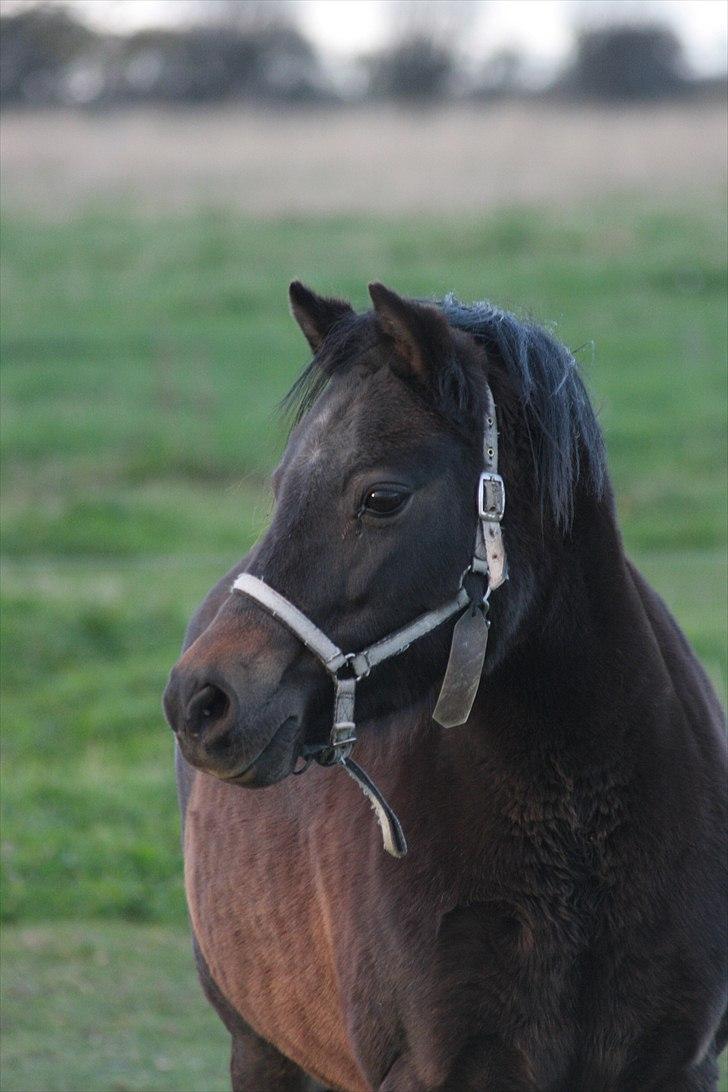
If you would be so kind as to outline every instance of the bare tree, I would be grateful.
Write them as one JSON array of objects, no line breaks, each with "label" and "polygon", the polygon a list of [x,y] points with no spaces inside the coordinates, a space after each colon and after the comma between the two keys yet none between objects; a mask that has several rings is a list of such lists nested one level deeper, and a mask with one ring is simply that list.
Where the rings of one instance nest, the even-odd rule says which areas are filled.
[{"label": "bare tree", "polygon": [[11,5],[4,8],[1,16],[0,51],[0,96],[4,104],[61,101],[64,94],[64,81],[70,66],[92,46],[95,37],[89,29],[74,19],[71,11],[64,7],[29,3],[27,6]]},{"label": "bare tree", "polygon": [[680,41],[671,29],[662,25],[636,22],[622,25],[606,25],[584,30],[578,35],[575,59],[563,82],[564,89],[579,95],[617,100],[640,99],[653,99],[675,94],[685,89],[684,61]]},{"label": "bare tree", "polygon": [[373,95],[418,101],[432,100],[446,96],[451,90],[460,65],[460,47],[479,15],[482,5],[479,0],[389,0],[387,7],[390,26],[389,45],[369,59],[370,91]]}]

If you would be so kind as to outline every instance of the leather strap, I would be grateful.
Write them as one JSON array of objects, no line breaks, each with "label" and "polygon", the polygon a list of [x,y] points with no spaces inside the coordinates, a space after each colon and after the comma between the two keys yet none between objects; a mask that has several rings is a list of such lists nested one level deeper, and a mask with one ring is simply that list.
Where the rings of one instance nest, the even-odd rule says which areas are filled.
[{"label": "leather strap", "polygon": [[329,673],[334,674],[343,666],[347,659],[343,652],[305,615],[287,599],[262,580],[247,573],[238,576],[230,589],[242,592],[257,600],[275,617],[282,621],[323,664]]},{"label": "leather strap", "polygon": [[466,590],[461,588],[456,597],[444,605],[420,616],[412,622],[356,654],[345,654],[305,615],[289,601],[260,579],[245,572],[236,578],[230,590],[241,591],[262,604],[272,615],[280,620],[313,653],[330,675],[339,681],[337,675],[344,665],[349,664],[354,674],[354,682],[368,675],[371,668],[404,651],[416,640],[430,632],[464,607],[470,601]]},{"label": "leather strap", "polygon": [[479,520],[476,532],[476,541],[472,568],[474,572],[487,574],[490,591],[499,587],[507,578],[506,560],[501,525],[505,509],[505,489],[502,477],[498,473],[498,436],[496,412],[491,389],[486,383],[486,412],[484,426],[483,462],[484,470],[479,479],[477,503]]},{"label": "leather strap", "polygon": [[397,816],[388,804],[376,785],[361,767],[350,758],[345,758],[342,763],[345,770],[357,783],[371,804],[377,818],[382,833],[384,848],[392,857],[400,858],[407,854],[407,843],[401,826]]},{"label": "leather strap", "polygon": [[463,608],[469,601],[469,596],[462,587],[455,598],[442,606],[419,616],[415,621],[385,637],[351,658],[351,665],[359,678],[365,677],[372,668],[388,659],[405,651],[413,642],[426,635]]}]

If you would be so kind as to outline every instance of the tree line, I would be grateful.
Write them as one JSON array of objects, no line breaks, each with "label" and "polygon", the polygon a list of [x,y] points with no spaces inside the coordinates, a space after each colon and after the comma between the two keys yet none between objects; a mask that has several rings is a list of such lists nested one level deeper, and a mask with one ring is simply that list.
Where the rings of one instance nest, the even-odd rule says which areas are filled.
[{"label": "tree line", "polygon": [[[465,67],[457,38],[464,25],[451,17],[448,26],[409,19],[399,21],[386,47],[358,59],[354,79],[336,82],[322,58],[297,25],[287,4],[267,5],[248,0],[206,0],[213,18],[172,29],[150,28],[127,36],[100,32],[76,19],[70,9],[58,6],[26,5],[0,17],[0,99],[4,106],[43,105],[203,104],[237,100],[265,103],[342,102],[349,100],[386,100],[414,103],[529,95],[522,56],[507,50],[485,59],[479,67]],[[543,94],[579,99],[648,100],[703,91],[724,81],[697,81],[688,74],[680,41],[671,29],[656,23],[594,26],[577,34],[574,53]]]}]

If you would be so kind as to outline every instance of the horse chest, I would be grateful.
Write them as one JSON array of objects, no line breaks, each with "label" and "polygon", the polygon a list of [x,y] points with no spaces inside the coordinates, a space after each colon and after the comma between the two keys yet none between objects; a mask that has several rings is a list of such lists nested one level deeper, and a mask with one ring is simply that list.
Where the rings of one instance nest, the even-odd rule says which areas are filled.
[{"label": "horse chest", "polygon": [[[566,967],[582,943],[568,905],[573,891],[530,891],[523,900],[523,885],[545,869],[541,853],[530,859],[533,839],[521,834],[517,869],[501,860],[495,846],[503,843],[512,857],[515,841],[495,835],[486,896],[448,908],[420,877],[403,883],[400,878],[417,863],[417,847],[427,839],[410,814],[413,848],[406,863],[383,859],[378,831],[365,802],[346,778],[332,778],[330,771],[311,771],[307,779],[291,779],[262,793],[249,793],[198,774],[187,807],[185,847],[187,897],[195,935],[215,983],[247,1023],[286,1055],[331,1086],[366,1092],[403,1048],[410,1052],[419,1072],[431,1073],[433,1085],[444,1079],[469,1036],[478,1032],[472,1016],[477,1009],[495,1031],[529,1025],[537,1009],[550,1027],[549,1036],[535,1035],[550,1072],[560,1072],[573,1046],[572,1028],[564,1017],[563,998],[574,988]],[[532,1049],[524,1043],[513,1051],[514,1073],[530,1071]],[[346,827],[335,818],[347,813]]]},{"label": "horse chest", "polygon": [[[188,804],[185,826],[185,880],[188,905],[197,942],[215,983],[244,1020],[259,1034],[308,1071],[333,1086],[363,1092],[370,1088],[355,1059],[350,1037],[351,1001],[347,974],[342,974],[342,944],[349,917],[345,892],[338,899],[331,896],[331,869],[327,880],[306,846],[306,828],[298,807],[295,817],[285,806],[285,796],[299,788],[294,781],[264,794],[249,794],[204,776],[197,776]],[[320,857],[326,858],[326,846],[321,846]]]}]

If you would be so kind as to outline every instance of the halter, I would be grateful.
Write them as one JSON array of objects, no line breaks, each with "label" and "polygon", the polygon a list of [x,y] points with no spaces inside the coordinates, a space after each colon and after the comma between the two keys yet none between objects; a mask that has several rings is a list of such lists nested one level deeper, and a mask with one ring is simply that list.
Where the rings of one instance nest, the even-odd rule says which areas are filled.
[{"label": "halter", "polygon": [[361,651],[345,653],[297,607],[261,579],[245,573],[237,577],[230,589],[251,597],[288,628],[319,661],[330,676],[334,686],[333,723],[328,743],[305,746],[302,753],[306,761],[302,774],[313,757],[322,766],[341,765],[358,784],[372,804],[381,828],[386,851],[395,857],[404,856],[408,849],[399,820],[368,775],[349,757],[356,741],[355,706],[356,685],[377,665],[397,655],[459,612],[461,616],[454,628],[449,659],[433,718],[445,728],[464,723],[470,714],[481,677],[490,623],[486,618],[490,593],[505,581],[507,574],[501,524],[505,507],[505,486],[498,472],[498,440],[496,414],[492,393],[486,382],[486,409],[483,439],[483,470],[478,481],[476,539],[472,561],[462,575],[457,595],[443,605],[425,613]]}]

